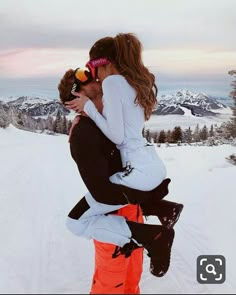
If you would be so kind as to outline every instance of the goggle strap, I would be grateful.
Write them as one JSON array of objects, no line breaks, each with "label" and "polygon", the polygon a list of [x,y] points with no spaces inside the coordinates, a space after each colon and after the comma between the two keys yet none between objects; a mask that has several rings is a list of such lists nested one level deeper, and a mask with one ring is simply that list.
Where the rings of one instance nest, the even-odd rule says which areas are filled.
[{"label": "goggle strap", "polygon": [[74,83],[72,87],[72,90],[70,91],[75,92],[78,85],[76,84],[78,83]]}]

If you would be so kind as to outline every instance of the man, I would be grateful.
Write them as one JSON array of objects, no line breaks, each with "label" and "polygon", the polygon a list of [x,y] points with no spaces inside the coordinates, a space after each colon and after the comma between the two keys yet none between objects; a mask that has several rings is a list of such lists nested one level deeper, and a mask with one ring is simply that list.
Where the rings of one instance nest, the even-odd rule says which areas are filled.
[{"label": "man", "polygon": [[[116,246],[109,244],[99,242],[94,239],[95,253],[95,268],[91,287],[90,294],[140,294],[139,284],[143,267],[143,248],[139,248],[132,252],[129,257],[125,257],[125,255],[115,255]],[[105,157],[109,159],[109,164],[110,174],[119,169],[121,164],[119,152],[116,150],[114,145],[99,131],[89,118],[82,117],[77,116],[70,131],[69,141],[72,155],[77,164],[78,161],[77,156],[78,144],[88,148],[90,153],[95,153],[91,149],[92,146],[95,150],[102,140],[103,144],[104,152]],[[80,91],[84,91],[85,94],[91,97],[99,110],[102,111],[102,98],[101,85],[96,82],[92,82],[86,85],[81,85]],[[113,213],[125,217],[129,220],[140,222],[143,222],[143,217],[139,205],[131,205],[131,204]],[[77,218],[80,213],[75,208],[70,212],[70,216],[74,216]],[[75,72],[68,72],[68,77]],[[91,146],[90,138],[94,142]],[[112,256],[118,256],[113,259]]]},{"label": "man", "polygon": [[[127,200],[133,204],[142,203],[142,209],[145,215],[157,215],[163,224],[172,227],[177,220],[181,211],[175,203],[164,201],[160,201],[168,192],[168,187],[169,179],[165,180],[152,194],[147,193],[145,198],[143,198],[144,192],[136,192],[134,195],[134,190],[125,187],[125,194],[122,193],[124,188],[120,188],[118,185],[112,184],[109,180],[109,176],[115,172],[120,171],[122,167],[119,153],[114,144],[108,140],[91,119],[85,116],[80,116],[79,123],[74,124],[70,136],[70,144],[72,157],[76,162],[82,177],[91,194],[97,197],[96,201],[107,204],[127,204]],[[147,238],[151,239],[150,242],[159,239],[160,235],[156,239],[153,235],[153,230],[156,230],[157,226],[145,226],[144,234],[139,231],[141,225],[139,217],[139,206],[135,206],[137,214],[132,216],[136,218],[128,220],[130,226],[134,226],[132,234],[136,233],[136,241],[141,241],[141,244],[148,244]],[[129,285],[125,281],[129,264],[126,259],[119,267],[127,265],[122,273],[120,281],[116,270],[112,277],[108,269],[109,278],[107,282],[111,282],[111,277],[116,280],[105,290],[97,290],[98,293],[126,293],[125,289],[125,285]],[[90,81],[90,83],[80,84],[80,92],[84,91],[87,96],[91,98],[100,112],[102,111],[101,88],[100,84],[94,81]],[[157,249],[152,248],[153,252],[150,258],[154,258],[151,262],[151,269],[154,261],[157,268],[154,267],[152,272],[154,275],[161,276],[166,272],[169,266],[169,261],[170,249],[165,253],[167,260],[166,267],[166,271],[162,272],[162,265],[159,263],[160,251],[156,257]],[[72,210],[68,217],[73,220],[78,220],[89,207],[84,197]],[[71,79],[67,78],[66,82],[62,80],[59,86],[61,100],[64,102],[69,100],[71,95],[70,90],[72,85],[69,82],[69,92],[65,90],[65,86]],[[132,243],[130,248],[122,249],[114,252],[114,257],[119,252],[128,256],[127,253],[134,255],[138,255],[139,248],[132,252]],[[140,278],[141,272],[136,273],[136,283],[132,282],[130,285],[135,287],[135,290],[127,292],[135,294],[139,291],[138,282]],[[98,267],[104,271],[104,265],[115,265],[113,261],[109,263],[107,258],[101,259],[103,266],[96,261]],[[159,200],[156,210],[152,210],[155,203],[148,205],[148,196],[155,197],[155,202]],[[98,281],[95,278],[91,292],[96,292],[96,283],[99,287]],[[126,217],[130,217],[123,211],[127,208],[122,208],[119,213]],[[72,70],[68,74],[73,81],[74,70]],[[103,272],[95,270],[95,275],[98,279],[98,274]],[[99,277],[100,281],[105,278],[105,274]],[[137,267],[131,267],[132,270],[137,270]],[[100,286],[104,286],[105,284],[101,282]],[[129,278],[132,277],[129,270]],[[114,251],[117,247],[112,246]],[[102,253],[106,254],[109,252],[105,251]],[[137,229],[137,222],[140,224]],[[60,85],[64,86],[60,90]],[[150,231],[146,232],[147,227]],[[95,246],[99,245],[95,242]],[[139,255],[139,262],[141,256]]]},{"label": "man", "polygon": [[[126,258],[124,255],[120,255],[116,258],[112,258],[112,254],[114,257],[115,251],[115,246],[111,244],[102,243],[94,240],[95,250],[95,269],[90,294],[140,294],[140,290],[139,283],[141,278],[143,267],[143,248],[139,248],[132,252],[130,256]],[[123,216],[130,220],[139,222],[143,222],[142,213],[136,205],[130,205],[118,210],[117,215]]]}]

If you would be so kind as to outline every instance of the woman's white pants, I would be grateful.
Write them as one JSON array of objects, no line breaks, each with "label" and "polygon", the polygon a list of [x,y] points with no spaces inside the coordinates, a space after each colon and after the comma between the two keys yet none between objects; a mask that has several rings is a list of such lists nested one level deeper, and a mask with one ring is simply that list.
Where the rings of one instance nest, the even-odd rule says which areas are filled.
[{"label": "woman's white pants", "polygon": [[[110,243],[122,247],[127,243],[129,243],[132,235],[125,218],[124,217],[110,214],[104,215],[108,213],[120,209],[126,205],[109,205],[97,202],[90,193],[87,193],[85,197],[90,207],[78,220],[73,219],[68,216],[66,224],[69,230],[76,235],[89,239],[95,239],[101,242]],[[121,160],[127,160],[133,169],[129,173],[123,172],[118,172],[110,177],[110,181],[114,183],[145,191],[152,190],[162,182],[166,177],[166,169],[163,163],[156,153],[154,146],[148,146],[133,153],[128,154]]]},{"label": "woman's white pants", "polygon": [[97,202],[91,195],[90,193],[87,193],[85,197],[90,207],[78,220],[67,217],[66,225],[69,230],[75,235],[89,239],[95,239],[101,242],[110,243],[122,247],[127,243],[129,243],[131,238],[131,232],[126,221],[125,217],[110,214],[105,216],[105,214],[119,209],[127,205],[108,205]]},{"label": "woman's white pants", "polygon": [[150,144],[133,150],[121,150],[121,155],[123,166],[130,165],[131,168],[130,173],[125,172],[118,172],[111,176],[110,179],[111,182],[122,185],[132,188],[140,190],[147,191],[151,190],[158,186],[166,177],[166,168],[163,162],[158,155],[156,151],[155,146]]}]

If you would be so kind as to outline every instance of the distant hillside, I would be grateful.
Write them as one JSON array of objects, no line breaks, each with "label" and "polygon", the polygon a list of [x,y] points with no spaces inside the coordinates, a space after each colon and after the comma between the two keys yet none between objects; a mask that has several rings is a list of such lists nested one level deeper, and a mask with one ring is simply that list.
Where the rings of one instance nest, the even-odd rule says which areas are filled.
[{"label": "distant hillside", "polygon": [[[231,112],[230,108],[209,95],[201,93],[194,93],[188,90],[180,90],[176,93],[171,95],[162,95],[159,99],[157,109],[153,113],[153,115],[183,115],[191,113],[191,115],[200,117],[209,116],[214,116],[218,113],[227,112]],[[59,100],[50,100],[43,98],[37,97],[21,96],[23,97],[9,98],[0,98],[0,103],[6,111],[12,108],[17,109],[15,110],[25,112],[29,115],[33,117],[48,116],[55,116],[58,112],[62,115],[68,116],[71,113],[61,104]]]},{"label": "distant hillside", "polygon": [[176,93],[171,95],[161,95],[157,108],[153,113],[155,115],[183,115],[191,113],[191,115],[200,117],[207,116],[214,116],[218,114],[218,113],[227,112],[231,113],[231,109],[227,106],[218,101],[214,98],[206,94],[200,93],[194,93],[188,90],[180,90]]}]

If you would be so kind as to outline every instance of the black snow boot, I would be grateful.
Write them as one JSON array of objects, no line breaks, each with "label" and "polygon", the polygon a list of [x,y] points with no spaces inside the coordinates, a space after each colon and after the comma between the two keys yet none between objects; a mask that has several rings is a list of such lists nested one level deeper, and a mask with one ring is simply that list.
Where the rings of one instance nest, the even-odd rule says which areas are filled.
[{"label": "black snow boot", "polygon": [[160,200],[162,201],[158,201],[151,203],[152,202],[147,202],[140,204],[141,206],[142,211],[143,215],[147,216],[154,215],[152,216],[157,216],[162,224],[168,228],[172,228],[175,225],[179,218],[184,206],[183,204],[173,202],[165,200]]},{"label": "black snow boot", "polygon": [[126,221],[132,233],[132,237],[137,243],[142,245],[148,252],[148,256],[150,257],[150,271],[154,276],[161,277],[165,275],[169,268],[170,263],[171,249],[174,237],[174,229],[169,229],[163,226],[157,225],[142,224],[130,221]]}]

